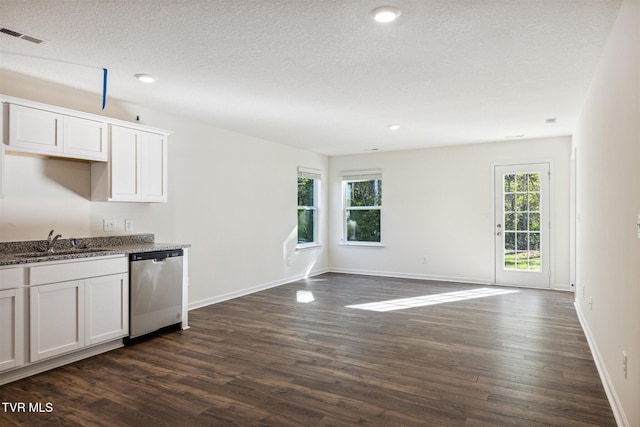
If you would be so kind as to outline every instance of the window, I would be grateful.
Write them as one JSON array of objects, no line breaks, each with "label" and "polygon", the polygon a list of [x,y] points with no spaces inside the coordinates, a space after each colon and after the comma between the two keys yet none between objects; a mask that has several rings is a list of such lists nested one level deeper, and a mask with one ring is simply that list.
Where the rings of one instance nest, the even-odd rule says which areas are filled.
[{"label": "window", "polygon": [[344,218],[343,244],[369,244],[373,245],[381,243],[381,206],[382,175],[380,171],[361,171],[357,172],[343,172]]},{"label": "window", "polygon": [[298,170],[298,206],[297,210],[298,222],[298,246],[318,244],[318,197],[320,185],[320,171],[299,167]]}]

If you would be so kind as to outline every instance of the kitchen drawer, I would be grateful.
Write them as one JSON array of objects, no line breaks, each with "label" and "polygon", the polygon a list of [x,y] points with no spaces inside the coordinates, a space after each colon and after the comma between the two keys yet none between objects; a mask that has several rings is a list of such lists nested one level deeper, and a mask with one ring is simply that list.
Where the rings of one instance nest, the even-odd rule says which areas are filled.
[{"label": "kitchen drawer", "polygon": [[0,269],[0,290],[10,289],[24,286],[25,282],[25,269],[21,267],[15,268]]},{"label": "kitchen drawer", "polygon": [[120,273],[128,273],[128,261],[127,256],[121,256],[87,260],[86,259],[69,262],[30,267],[28,284],[32,286],[53,283],[85,279],[85,278],[103,276]]}]

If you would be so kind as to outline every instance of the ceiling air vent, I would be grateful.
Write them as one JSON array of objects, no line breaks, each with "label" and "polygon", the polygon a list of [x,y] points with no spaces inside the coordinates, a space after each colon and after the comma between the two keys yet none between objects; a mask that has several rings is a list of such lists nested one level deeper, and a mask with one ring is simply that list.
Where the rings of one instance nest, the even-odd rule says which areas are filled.
[{"label": "ceiling air vent", "polygon": [[12,30],[8,28],[2,27],[0,27],[0,33],[1,33],[17,38],[28,41],[33,43],[38,44],[44,43],[44,40]]}]

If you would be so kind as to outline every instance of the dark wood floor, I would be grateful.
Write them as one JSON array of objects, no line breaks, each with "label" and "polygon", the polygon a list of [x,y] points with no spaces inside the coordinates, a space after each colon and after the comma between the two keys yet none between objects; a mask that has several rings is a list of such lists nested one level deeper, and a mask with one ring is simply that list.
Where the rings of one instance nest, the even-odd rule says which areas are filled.
[{"label": "dark wood floor", "polygon": [[[615,426],[615,421],[573,307],[571,293],[522,289],[508,294],[381,313],[351,308],[347,305],[479,288],[471,285],[333,274],[326,274],[309,280],[297,282],[190,312],[191,330],[172,333],[0,387],[1,402],[51,402],[52,413],[11,413],[0,410],[0,425],[211,426],[231,425],[248,426],[423,426]],[[308,303],[295,302],[298,290],[312,291],[315,301]]]}]

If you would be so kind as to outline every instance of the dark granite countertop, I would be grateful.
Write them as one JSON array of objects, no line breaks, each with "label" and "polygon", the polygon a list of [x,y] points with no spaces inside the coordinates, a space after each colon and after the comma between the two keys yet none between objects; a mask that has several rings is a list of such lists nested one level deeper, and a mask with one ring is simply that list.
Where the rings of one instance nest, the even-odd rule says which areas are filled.
[{"label": "dark granite countertop", "polygon": [[44,252],[47,240],[7,242],[0,242],[0,266],[27,264],[64,260],[116,255],[127,255],[131,253],[147,252],[185,248],[190,248],[191,244],[167,243],[156,243],[154,234],[140,234],[135,235],[83,238],[76,238],[76,248],[72,248],[72,239],[59,239],[55,244],[53,253]]}]

